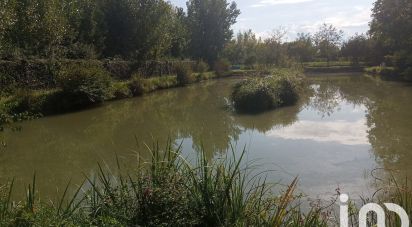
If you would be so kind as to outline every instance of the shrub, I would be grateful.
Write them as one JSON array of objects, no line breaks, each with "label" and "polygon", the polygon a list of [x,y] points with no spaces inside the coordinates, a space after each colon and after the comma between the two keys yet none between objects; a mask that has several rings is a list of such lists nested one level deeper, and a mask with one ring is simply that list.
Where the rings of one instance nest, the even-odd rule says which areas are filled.
[{"label": "shrub", "polygon": [[131,77],[133,78],[130,80],[128,85],[131,92],[133,96],[138,96],[148,92],[154,90],[154,87],[150,84],[139,74],[135,74]]},{"label": "shrub", "polygon": [[163,76],[161,77],[156,77],[148,79],[147,80],[148,83],[153,85],[153,89],[164,89],[168,88],[175,87],[178,85],[177,78],[176,76]]},{"label": "shrub", "polygon": [[112,88],[112,96],[116,99],[128,98],[133,96],[131,91],[127,83],[123,82],[115,82],[117,83],[113,83]]},{"label": "shrub", "polygon": [[98,54],[97,54],[93,45],[84,44],[80,43],[76,43],[71,45],[67,48],[66,54],[65,52],[64,56],[65,54],[67,58],[72,59],[93,59],[97,58]]},{"label": "shrub", "polygon": [[182,64],[181,64],[177,66],[176,67],[177,81],[179,85],[185,85],[193,82],[194,80],[193,76],[192,75],[192,71],[190,67],[186,65]]},{"label": "shrub", "polygon": [[72,102],[73,107],[78,107],[91,104],[101,103],[110,96],[111,78],[108,72],[101,67],[97,66],[70,65],[62,70],[58,78],[58,84],[62,91]]},{"label": "shrub", "polygon": [[9,123],[33,119],[39,117],[43,115],[46,104],[47,96],[54,91],[47,92],[41,91],[34,92],[29,90],[20,89],[15,91],[13,96],[0,100],[0,132],[3,128],[2,125]]},{"label": "shrub", "polygon": [[299,89],[302,83],[302,79],[298,76],[292,74],[288,75],[283,72],[278,72],[274,75],[262,78],[252,78],[244,80],[236,84],[234,87],[231,98],[235,109],[240,112],[245,112],[254,113],[261,112],[266,110],[278,108],[283,106],[292,105],[297,101]]},{"label": "shrub", "polygon": [[201,60],[197,62],[195,68],[195,72],[200,73],[204,73],[208,71],[209,69],[209,65],[205,62]]},{"label": "shrub", "polygon": [[117,60],[107,60],[104,62],[104,66],[106,70],[110,73],[113,78],[123,80],[127,80],[131,78],[132,74],[132,70],[131,63],[127,61]]},{"label": "shrub", "polygon": [[224,59],[219,59],[221,60],[217,60],[214,65],[214,69],[216,73],[217,76],[224,76],[229,70],[230,72],[230,62],[228,60]]}]

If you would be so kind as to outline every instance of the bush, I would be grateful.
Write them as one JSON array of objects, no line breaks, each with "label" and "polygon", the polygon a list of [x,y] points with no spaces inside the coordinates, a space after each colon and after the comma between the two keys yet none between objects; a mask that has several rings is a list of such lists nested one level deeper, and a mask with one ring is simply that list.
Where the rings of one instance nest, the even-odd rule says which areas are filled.
[{"label": "bush", "polygon": [[110,97],[111,85],[111,78],[108,72],[101,67],[97,66],[71,65],[60,71],[58,78],[58,84],[62,91],[72,102],[73,107],[78,107],[91,104],[101,103],[106,99]]},{"label": "bush", "polygon": [[138,96],[148,92],[154,89],[154,87],[149,84],[140,74],[135,74],[131,77],[133,78],[130,80],[128,85],[131,92],[133,96]]},{"label": "bush", "polygon": [[231,65],[229,61],[225,59],[219,59],[221,60],[217,60],[214,65],[214,69],[216,73],[217,76],[225,76],[228,71],[230,71],[230,67]]},{"label": "bush", "polygon": [[393,67],[386,67],[380,66],[376,66],[374,67],[369,67],[364,69],[365,73],[370,75],[377,76],[381,76],[383,80],[384,79],[387,80],[393,79],[397,79],[398,76],[395,68]]},{"label": "bush", "polygon": [[127,80],[131,78],[132,74],[132,70],[131,63],[127,61],[117,60],[107,60],[104,62],[104,66],[106,70],[110,73],[113,78],[123,80]]},{"label": "bush", "polygon": [[128,98],[133,96],[131,91],[127,83],[123,82],[115,82],[117,83],[113,83],[112,88],[112,94],[113,98],[117,99]]},{"label": "bush", "polygon": [[209,69],[209,65],[205,62],[201,60],[197,62],[195,68],[195,72],[200,73],[204,73],[208,71]]},{"label": "bush", "polygon": [[192,75],[192,71],[190,67],[186,65],[181,64],[177,66],[176,67],[177,81],[179,85],[185,85],[193,82],[194,81],[194,77]]},{"label": "bush", "polygon": [[302,85],[302,81],[301,77],[293,74],[289,75],[278,72],[274,75],[263,78],[253,78],[247,79],[236,84],[234,87],[231,98],[235,109],[240,112],[256,113],[289,105],[293,105],[298,99],[298,91]]},{"label": "bush", "polygon": [[84,44],[80,43],[76,43],[69,46],[65,54],[67,58],[72,59],[93,59],[97,58],[98,54],[97,54],[93,45]]}]

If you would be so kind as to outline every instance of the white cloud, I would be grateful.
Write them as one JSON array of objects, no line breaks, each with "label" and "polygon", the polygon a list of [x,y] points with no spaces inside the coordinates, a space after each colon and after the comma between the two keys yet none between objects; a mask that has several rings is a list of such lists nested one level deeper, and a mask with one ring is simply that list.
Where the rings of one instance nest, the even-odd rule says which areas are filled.
[{"label": "white cloud", "polygon": [[348,28],[354,27],[367,26],[371,19],[371,8],[355,6],[353,9],[345,11],[336,12],[334,16],[326,17],[325,19],[316,21],[317,22],[306,23],[301,25],[301,29],[308,32],[314,32],[324,23],[331,24],[335,26],[340,29],[344,30]]},{"label": "white cloud", "polygon": [[367,132],[368,128],[366,124],[366,120],[364,119],[355,122],[341,121],[325,122],[305,121],[301,121],[291,126],[279,129],[274,129],[270,131],[267,135],[279,138],[295,140],[312,140],[318,142],[334,142],[346,145],[369,145],[368,136]]},{"label": "white cloud", "polygon": [[295,4],[299,3],[310,2],[314,0],[262,0],[255,4],[251,5],[251,7],[263,7],[269,5],[273,5],[290,4]]}]

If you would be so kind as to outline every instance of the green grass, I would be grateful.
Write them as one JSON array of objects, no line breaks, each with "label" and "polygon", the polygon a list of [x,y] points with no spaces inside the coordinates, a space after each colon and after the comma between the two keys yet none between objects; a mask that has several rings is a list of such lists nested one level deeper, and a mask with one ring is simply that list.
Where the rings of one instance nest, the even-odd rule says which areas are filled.
[{"label": "green grass", "polygon": [[[333,204],[322,208],[319,204],[303,210],[300,195],[296,195],[295,191],[299,180],[295,178],[288,187],[268,183],[263,173],[252,174],[253,170],[243,159],[245,152],[236,157],[233,150],[212,161],[207,160],[204,153],[199,153],[197,160],[190,162],[182,157],[180,147],[176,148],[169,143],[163,150],[157,144],[147,150],[152,154],[150,160],[138,160],[136,171],[123,175],[113,176],[113,171],[98,166],[98,175],[94,178],[86,178],[84,185],[73,192],[69,192],[70,182],[62,193],[61,199],[52,201],[40,199],[36,186],[38,177],[35,175],[32,182],[27,186],[25,200],[15,202],[14,180],[0,187],[0,226],[212,226],[268,226],[291,227],[322,227],[338,225],[339,214],[334,213]],[[399,205],[405,209],[408,215],[412,216],[412,192],[408,183],[400,184],[393,177],[387,182],[381,182],[384,186],[370,198],[362,198],[364,204],[374,202],[380,204],[391,202]],[[349,213],[352,226],[357,226],[358,206],[351,202]],[[401,226],[399,219],[395,213],[387,212],[387,226]],[[371,215],[368,226],[373,226],[375,220]],[[121,166],[117,160],[119,171]],[[275,189],[280,192],[275,194]]]},{"label": "green grass", "polygon": [[[329,64],[325,61],[320,61],[322,62],[306,62],[302,64],[306,67],[325,67],[342,66],[352,66],[352,63],[349,61],[330,61]],[[358,63],[361,65],[363,65],[363,63]]]},{"label": "green grass", "polygon": [[158,145],[151,149],[152,159],[145,162],[139,162],[137,171],[127,175],[113,176],[99,165],[99,175],[95,178],[86,178],[86,185],[90,185],[90,189],[80,188],[70,198],[67,187],[59,201],[49,202],[41,201],[36,190],[36,176],[31,184],[27,187],[26,200],[19,202],[12,202],[13,190],[13,182],[0,188],[0,226],[214,226],[327,226],[327,216],[322,215],[322,208],[313,208],[310,212],[304,213],[296,206],[298,197],[294,194],[297,184],[297,178],[287,187],[283,188],[282,193],[272,194],[274,185],[267,183],[264,176],[259,175],[251,176],[251,169],[244,166],[243,153],[237,158],[233,158],[233,153],[214,161],[208,161],[203,153],[200,153],[195,166],[182,157],[179,148],[175,149],[170,144],[160,150]]},{"label": "green grass", "polygon": [[366,73],[370,75],[375,75],[388,76],[392,76],[394,75],[396,71],[394,67],[387,67],[379,66],[375,66],[373,67],[369,67],[364,69],[365,73]]}]

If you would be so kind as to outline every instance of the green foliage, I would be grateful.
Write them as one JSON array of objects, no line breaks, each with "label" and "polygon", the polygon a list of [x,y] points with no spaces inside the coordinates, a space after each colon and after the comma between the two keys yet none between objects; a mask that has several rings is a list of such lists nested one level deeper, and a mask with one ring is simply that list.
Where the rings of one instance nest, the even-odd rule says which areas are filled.
[{"label": "green foliage", "polygon": [[204,73],[208,71],[209,71],[209,65],[205,62],[201,60],[197,62],[195,66],[195,72],[200,73]]},{"label": "green foliage", "polygon": [[187,19],[190,32],[190,50],[191,56],[197,59],[204,59],[211,65],[218,57],[227,42],[232,38],[233,32],[230,27],[237,22],[236,20],[240,13],[235,2],[230,3],[226,0],[190,0],[187,2],[188,14]]},{"label": "green foliage", "polygon": [[192,69],[186,65],[182,65],[184,64],[180,65],[179,65],[176,67],[177,81],[179,85],[186,85],[190,83],[194,82],[194,78],[192,74]]},{"label": "green foliage", "polygon": [[132,64],[132,63],[128,61],[116,60],[105,60],[103,65],[106,70],[111,74],[112,78],[120,80],[127,80],[131,78],[133,69]]},{"label": "green foliage", "polygon": [[370,51],[369,47],[369,42],[368,38],[364,35],[356,35],[352,37],[347,41],[345,42],[344,43],[341,51],[343,56],[346,57],[350,58],[351,61],[353,65],[359,65],[359,64],[361,60],[365,61],[366,60],[368,56],[368,52]]},{"label": "green foliage", "polygon": [[62,44],[67,31],[67,22],[62,11],[64,2],[55,0],[37,0],[29,1],[25,0],[23,1],[9,1],[5,4],[8,4],[9,15],[13,15],[13,21],[10,23],[6,23],[6,27],[4,35],[3,42],[13,47],[21,50],[25,55],[48,56],[55,56],[59,50],[59,46]]},{"label": "green foliage", "polygon": [[287,44],[288,51],[288,55],[292,58],[299,62],[306,62],[310,61],[314,58],[316,51],[316,49],[313,43],[313,39],[311,35],[303,33],[298,33],[298,38],[294,41]]},{"label": "green foliage", "polygon": [[160,89],[164,89],[168,88],[175,87],[179,84],[177,80],[176,76],[169,76],[157,77],[146,79],[142,76],[139,74],[134,74],[131,80],[128,82],[128,86],[130,90],[134,96],[138,96]]},{"label": "green foliage", "polygon": [[257,59],[257,53],[258,55],[257,47],[260,41],[255,37],[257,36],[250,30],[243,33],[239,32],[234,40],[227,44],[224,51],[223,55],[230,60],[233,64],[241,64],[252,65],[256,63]]},{"label": "green foliage", "polygon": [[365,68],[365,73],[375,76],[382,76],[383,79],[392,79],[392,80],[397,78],[397,73],[394,67],[384,67],[378,66],[376,67],[371,67]]},{"label": "green foliage", "polygon": [[27,188],[26,200],[18,203],[12,201],[13,183],[0,187],[0,225],[9,226],[292,226],[325,226],[329,217],[322,214],[323,210],[315,207],[305,215],[295,204],[300,198],[294,194],[297,184],[297,178],[277,196],[272,195],[273,186],[265,181],[264,177],[255,176],[251,175],[250,168],[243,168],[245,151],[238,158],[234,157],[234,151],[213,161],[207,161],[205,154],[201,152],[195,165],[191,165],[188,161],[181,157],[180,148],[174,149],[169,142],[165,149],[155,146],[150,150],[152,157],[148,162],[139,162],[137,170],[134,174],[113,176],[110,170],[106,171],[99,165],[98,177],[92,179],[87,177],[88,189],[81,194],[82,186],[74,193],[72,197],[68,197],[68,186],[59,202],[47,203],[40,201],[36,188],[36,176]]},{"label": "green foliage", "polygon": [[289,105],[293,105],[298,99],[299,95],[299,90],[302,89],[302,77],[297,72],[277,71],[270,76],[262,78],[249,78],[238,83],[234,86],[231,98],[235,109],[240,112],[256,113]]},{"label": "green foliage", "polygon": [[317,50],[320,54],[320,57],[326,58],[328,64],[331,60],[336,59],[339,52],[339,50],[343,35],[343,31],[339,30],[335,27],[333,25],[323,24],[315,34],[314,36],[314,40]]},{"label": "green foliage", "polygon": [[140,60],[151,59],[156,59],[171,51],[172,43],[176,45],[179,42],[178,33],[174,34],[173,29],[177,27],[181,20],[177,11],[167,2],[161,0],[151,1],[146,1],[134,0],[130,1],[122,0],[109,0],[104,2],[103,7],[105,27],[106,34],[104,55],[112,57],[118,55],[122,56],[126,58],[133,57]]},{"label": "green foliage", "polygon": [[[0,57],[8,59],[17,58],[24,58],[30,56],[51,58],[58,57],[73,59],[85,59],[105,57],[115,57],[119,56],[127,59],[131,58],[140,62],[167,57],[183,58],[188,54],[189,37],[192,32],[189,30],[187,17],[183,9],[172,6],[168,1],[160,0],[153,1],[131,0],[40,0],[29,1],[5,0],[0,2]],[[228,41],[231,37],[224,39]]]},{"label": "green foliage", "polygon": [[408,68],[412,67],[412,38],[412,22],[411,18],[412,12],[412,4],[407,0],[394,1],[388,0],[377,0],[372,11],[372,20],[369,33],[381,49],[381,58],[388,55],[394,57],[394,66],[398,68],[401,74],[405,71],[402,76],[409,77]]},{"label": "green foliage", "polygon": [[112,85],[112,96],[116,99],[120,99],[132,97],[133,95],[130,89],[128,84],[125,82],[114,82]]},{"label": "green foliage", "polygon": [[58,85],[62,90],[63,94],[67,95],[66,99],[70,99],[74,102],[73,105],[79,107],[92,104],[101,103],[110,96],[111,80],[109,73],[102,67],[91,65],[78,65],[74,64],[66,67],[62,69],[58,78]]},{"label": "green foliage", "polygon": [[132,92],[133,96],[138,96],[148,92],[154,89],[152,85],[151,87],[150,84],[139,74],[135,74],[131,77],[133,78],[130,80],[128,85],[131,92]]},{"label": "green foliage", "polygon": [[214,70],[217,76],[225,76],[226,73],[230,71],[230,69],[231,65],[229,61],[225,59],[218,59],[214,64]]}]

